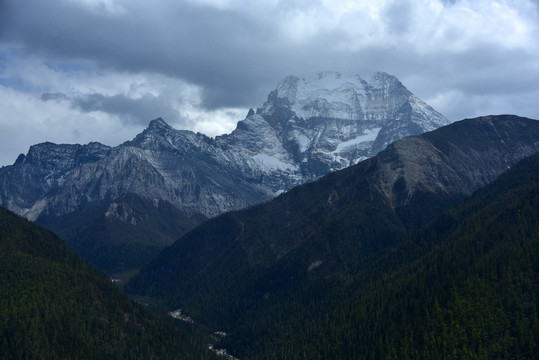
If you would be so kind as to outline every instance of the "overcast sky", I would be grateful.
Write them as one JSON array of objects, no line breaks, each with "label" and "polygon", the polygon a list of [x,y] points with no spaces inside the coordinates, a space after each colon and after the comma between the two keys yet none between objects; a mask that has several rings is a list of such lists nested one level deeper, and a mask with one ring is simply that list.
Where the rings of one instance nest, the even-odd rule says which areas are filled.
[{"label": "overcast sky", "polygon": [[333,70],[352,75],[384,71],[399,78],[408,89],[452,120],[491,114],[510,113],[539,119],[539,0],[65,0],[0,0],[0,166],[12,164],[19,153],[26,153],[30,145],[46,141],[61,143],[85,143],[97,141],[114,146],[131,139],[146,127],[150,120],[161,117],[175,128],[197,131],[213,136],[228,133],[246,116],[249,107],[261,107],[271,89],[287,75],[311,76],[320,71]]}]

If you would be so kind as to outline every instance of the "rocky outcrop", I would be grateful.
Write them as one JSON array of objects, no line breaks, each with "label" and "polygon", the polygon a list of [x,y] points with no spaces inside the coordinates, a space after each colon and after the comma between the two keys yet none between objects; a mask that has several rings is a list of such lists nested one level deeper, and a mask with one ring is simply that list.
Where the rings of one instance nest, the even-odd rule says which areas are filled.
[{"label": "rocky outcrop", "polygon": [[432,132],[395,141],[375,158],[377,170],[374,182],[377,187],[394,207],[405,206],[419,193],[429,193],[444,197],[469,196],[476,190],[495,180],[502,172],[521,159],[539,151],[539,121],[508,115],[488,116],[456,122],[449,127],[445,127]]}]

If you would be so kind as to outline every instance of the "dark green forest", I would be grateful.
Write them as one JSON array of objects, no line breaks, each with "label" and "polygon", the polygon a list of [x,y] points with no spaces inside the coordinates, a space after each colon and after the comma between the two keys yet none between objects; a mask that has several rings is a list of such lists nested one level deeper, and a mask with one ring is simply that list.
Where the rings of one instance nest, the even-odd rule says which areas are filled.
[{"label": "dark green forest", "polygon": [[235,330],[227,345],[242,358],[311,359],[536,359],[539,353],[539,324],[537,311],[539,283],[539,155],[520,163],[494,183],[479,191],[464,204],[445,213],[427,226],[416,232],[375,261],[365,264],[364,269],[339,286],[314,286],[291,295],[285,300],[270,301],[271,305],[252,312]]},{"label": "dark green forest", "polygon": [[0,209],[0,359],[195,359],[212,358],[205,349],[206,345],[201,342],[187,329],[182,330],[133,302],[116,288],[106,277],[72,253],[61,240],[49,232],[1,208]]},{"label": "dark green forest", "polygon": [[[308,222],[287,229],[271,224],[275,217],[256,215],[263,207],[252,208],[247,214],[230,213],[194,231],[185,244],[177,242],[174,246],[194,255],[198,253],[229,252],[241,255],[217,263],[217,272],[201,269],[203,264],[188,264],[193,272],[181,273],[180,280],[190,284],[188,289],[171,288],[168,294],[156,284],[152,287],[164,302],[169,304],[183,299],[187,309],[206,323],[230,333],[220,344],[240,359],[535,359],[539,353],[539,326],[537,314],[539,278],[539,154],[514,166],[494,182],[477,192],[463,204],[445,212],[425,226],[406,233],[399,225],[396,215],[386,212],[375,197],[365,204],[353,204],[354,211],[342,212],[331,222],[318,227]],[[285,263],[279,263],[268,272],[266,261],[272,249],[264,250],[264,245],[286,246],[279,242],[289,230],[302,231],[310,239],[308,245],[294,248]],[[370,242],[354,244],[351,239],[360,232],[355,225],[362,216],[367,216],[369,225],[364,227],[377,232],[365,238],[384,239],[384,234],[401,234],[397,238],[388,236],[382,245]],[[240,251],[247,222],[250,228],[271,229],[260,234],[258,252]],[[315,216],[317,211],[327,211],[308,196],[299,198],[313,203],[299,220]],[[334,256],[314,261],[313,253]],[[279,199],[267,205],[278,207]],[[281,206],[280,211],[286,213],[289,208]],[[301,202],[291,202],[285,205],[295,206]],[[421,211],[419,206],[406,211]],[[211,277],[212,283],[205,282],[205,277]],[[239,272],[246,277],[233,277]],[[291,190],[300,193],[306,188]],[[196,243],[196,238],[208,240]],[[246,263],[255,264],[244,269]],[[161,275],[156,269],[152,275]]]}]

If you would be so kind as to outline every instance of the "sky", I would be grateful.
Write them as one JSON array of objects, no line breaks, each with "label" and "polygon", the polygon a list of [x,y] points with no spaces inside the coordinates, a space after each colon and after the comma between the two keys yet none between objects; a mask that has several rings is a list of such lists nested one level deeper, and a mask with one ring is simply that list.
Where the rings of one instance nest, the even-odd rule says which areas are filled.
[{"label": "sky", "polygon": [[321,71],[337,71],[350,75],[383,71],[395,76],[412,92],[451,120],[494,114],[513,114],[539,119],[539,0],[151,0],[0,0],[0,166],[13,164],[19,154],[26,153],[31,145],[44,142],[85,144],[94,140],[112,146],[131,139],[145,128],[151,120],[160,117],[176,129],[186,129],[214,136],[231,132],[239,121],[245,118],[249,108],[261,107],[270,91],[287,75],[310,77]]}]

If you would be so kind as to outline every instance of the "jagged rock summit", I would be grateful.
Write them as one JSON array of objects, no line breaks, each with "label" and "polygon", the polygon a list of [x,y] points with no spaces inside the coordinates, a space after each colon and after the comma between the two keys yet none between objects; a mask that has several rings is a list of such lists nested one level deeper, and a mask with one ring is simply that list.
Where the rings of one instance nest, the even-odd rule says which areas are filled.
[{"label": "jagged rock summit", "polygon": [[337,72],[322,72],[313,78],[304,80],[291,75],[278,84],[276,89],[270,93],[266,102],[257,112],[274,130],[284,146],[301,165],[302,174],[313,180],[321,173],[325,173],[349,166],[374,155],[396,140],[411,135],[420,134],[450,123],[447,119],[413,94],[395,77],[382,72],[377,72],[367,81],[358,75],[345,76]]},{"label": "jagged rock summit", "polygon": [[146,129],[132,140],[113,148],[97,143],[85,145],[60,145],[45,143],[32,146],[26,156],[21,155],[14,164],[0,169],[0,205],[35,221],[40,215],[60,215],[90,207],[105,200],[110,201],[124,194],[133,193],[146,198],[166,200],[187,213],[211,216],[267,200],[294,186],[314,180],[330,172],[344,168],[376,154],[394,140],[434,129],[449,123],[447,119],[416,97],[395,77],[382,72],[376,73],[366,80],[359,76],[345,76],[336,72],[323,72],[308,80],[290,76],[281,81],[269,95],[265,103],[255,111],[251,109],[233,132],[213,139],[199,133],[174,129],[161,119],[152,120]]}]

